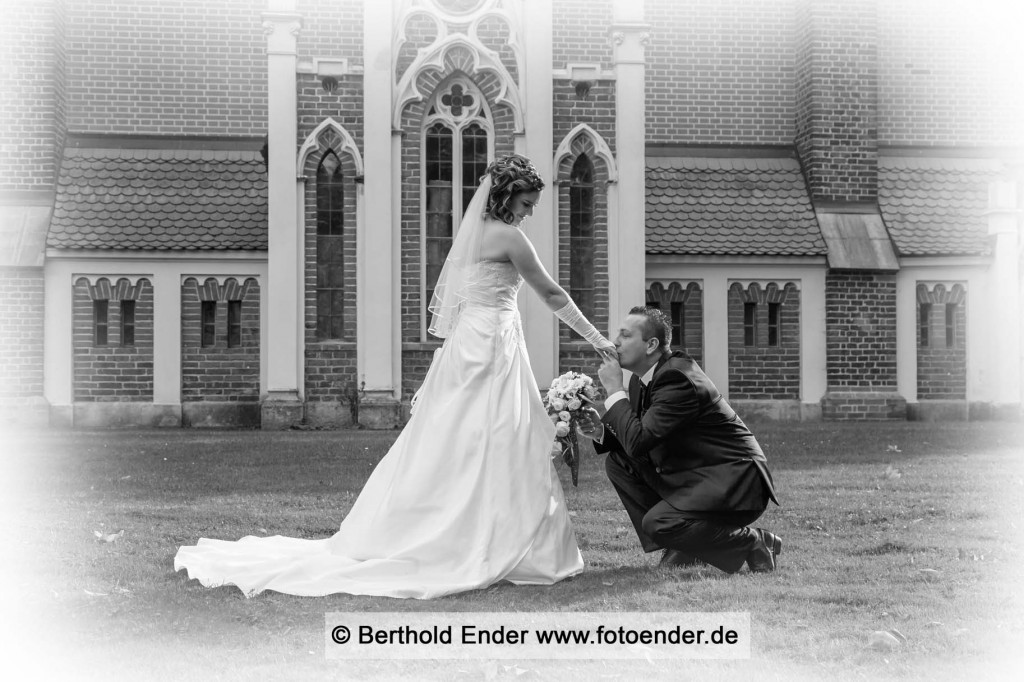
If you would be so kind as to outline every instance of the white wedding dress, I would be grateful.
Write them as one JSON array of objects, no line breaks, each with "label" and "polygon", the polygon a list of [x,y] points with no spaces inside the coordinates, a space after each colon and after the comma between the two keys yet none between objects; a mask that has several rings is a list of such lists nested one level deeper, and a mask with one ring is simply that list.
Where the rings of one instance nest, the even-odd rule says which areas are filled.
[{"label": "white wedding dress", "polygon": [[207,586],[234,585],[250,596],[266,590],[305,596],[339,593],[425,599],[488,586],[504,579],[517,584],[547,585],[581,572],[583,563],[551,456],[554,428],[541,401],[525,347],[515,296],[523,282],[512,263],[481,261],[457,325],[436,354],[416,400],[410,421],[372,474],[337,533],[328,539],[247,536],[235,542],[201,538],[195,546],[180,547],[173,565]]}]

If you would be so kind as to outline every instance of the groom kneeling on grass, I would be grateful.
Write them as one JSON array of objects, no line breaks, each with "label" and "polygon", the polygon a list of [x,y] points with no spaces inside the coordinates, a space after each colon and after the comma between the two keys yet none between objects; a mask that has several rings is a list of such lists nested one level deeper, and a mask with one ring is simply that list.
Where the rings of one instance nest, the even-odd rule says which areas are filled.
[{"label": "groom kneeling on grass", "polygon": [[[607,395],[603,417],[592,407],[580,430],[594,441],[597,452],[607,453],[606,470],[647,553],[664,547],[661,564],[686,566],[707,563],[729,573],[737,573],[745,562],[753,573],[774,571],[782,543],[776,535],[762,529],[747,527],[764,513],[769,500],[777,503],[767,461],[755,437],[696,363],[683,351],[670,351],[671,322],[661,310],[649,307],[634,307],[625,318],[615,342],[619,360],[607,356],[598,373]],[[632,372],[628,395],[623,385],[622,368]]]}]

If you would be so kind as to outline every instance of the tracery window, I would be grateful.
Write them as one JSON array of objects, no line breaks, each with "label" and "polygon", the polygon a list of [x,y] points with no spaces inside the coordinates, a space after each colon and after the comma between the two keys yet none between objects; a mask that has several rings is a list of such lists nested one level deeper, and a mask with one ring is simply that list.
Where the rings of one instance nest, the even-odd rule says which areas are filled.
[{"label": "tracery window", "polygon": [[464,213],[493,154],[493,129],[484,98],[474,83],[466,77],[460,75],[443,83],[435,93],[424,120],[422,155],[423,170],[422,215],[422,302],[424,335],[430,316],[428,308],[439,276]]}]

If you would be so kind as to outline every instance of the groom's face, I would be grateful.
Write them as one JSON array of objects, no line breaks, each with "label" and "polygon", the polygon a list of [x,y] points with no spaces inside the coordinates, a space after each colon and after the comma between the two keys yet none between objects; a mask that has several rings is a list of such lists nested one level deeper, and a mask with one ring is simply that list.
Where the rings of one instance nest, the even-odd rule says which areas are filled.
[{"label": "groom's face", "polygon": [[615,341],[615,345],[619,356],[619,363],[621,367],[635,373],[639,370],[641,374],[647,370],[649,355],[649,343],[643,339],[643,328],[646,318],[639,315],[628,315],[623,321]]}]

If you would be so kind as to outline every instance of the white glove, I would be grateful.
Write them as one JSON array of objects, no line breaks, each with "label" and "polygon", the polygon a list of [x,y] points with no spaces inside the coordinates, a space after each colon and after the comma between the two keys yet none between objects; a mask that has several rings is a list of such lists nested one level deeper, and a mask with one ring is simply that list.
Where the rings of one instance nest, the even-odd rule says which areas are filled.
[{"label": "white glove", "polygon": [[614,350],[614,345],[607,339],[588,321],[574,302],[570,300],[567,304],[554,313],[560,320],[580,335],[596,349],[600,351],[609,350]]}]

